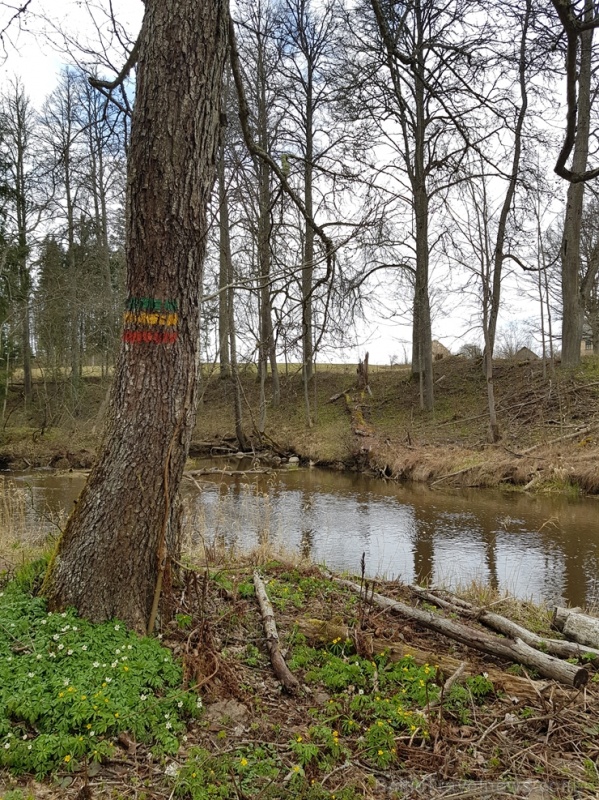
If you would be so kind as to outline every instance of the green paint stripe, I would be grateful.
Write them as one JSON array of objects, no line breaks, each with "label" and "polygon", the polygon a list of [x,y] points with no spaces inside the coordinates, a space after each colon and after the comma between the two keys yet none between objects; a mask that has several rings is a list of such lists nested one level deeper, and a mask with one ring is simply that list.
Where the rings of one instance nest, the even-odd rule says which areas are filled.
[{"label": "green paint stripe", "polygon": [[174,312],[178,312],[178,301],[172,299],[168,300],[145,297],[142,298],[132,297],[126,301],[126,308],[131,311],[141,311]]}]

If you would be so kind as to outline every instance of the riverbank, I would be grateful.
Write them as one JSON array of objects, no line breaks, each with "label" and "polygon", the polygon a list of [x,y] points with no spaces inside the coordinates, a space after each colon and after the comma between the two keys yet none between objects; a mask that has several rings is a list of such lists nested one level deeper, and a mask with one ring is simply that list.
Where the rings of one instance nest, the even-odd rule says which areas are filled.
[{"label": "riverbank", "polygon": [[[267,396],[265,433],[260,437],[257,430],[260,413],[259,387],[252,372],[241,375],[244,429],[255,451],[270,451],[277,459],[297,454],[302,460],[337,469],[367,471],[387,479],[423,482],[433,486],[499,487],[514,490],[595,494],[599,492],[599,358],[586,358],[577,370],[544,371],[540,361],[522,362],[499,361],[495,367],[495,392],[502,439],[492,446],[487,441],[486,386],[479,363],[453,357],[435,363],[436,404],[434,413],[420,412],[419,387],[405,367],[370,368],[370,392],[357,392],[354,366],[318,369],[309,394],[311,425],[308,420],[300,372],[289,368],[281,377],[281,402],[276,408]],[[47,405],[31,404],[27,413],[19,409],[17,396],[0,438],[0,463],[6,468],[49,466],[61,468],[87,468],[93,460],[102,427],[106,387],[95,382],[87,385],[76,416],[64,411],[48,415]],[[192,454],[236,452],[232,381],[204,375],[196,429],[192,443]],[[49,415],[53,424],[46,424]]]},{"label": "riverbank", "polygon": [[[0,647],[2,651],[0,697],[0,794],[4,800],[119,798],[204,800],[209,797],[278,800],[414,800],[476,797],[545,799],[554,798],[595,798],[599,783],[599,673],[591,660],[583,659],[587,682],[585,691],[543,679],[533,670],[472,649],[435,632],[415,618],[376,607],[357,591],[315,566],[286,560],[265,547],[232,562],[223,551],[197,554],[167,596],[174,620],[160,631],[160,642],[140,640],[113,622],[97,630],[72,614],[49,616],[32,596],[43,570],[21,569],[18,585],[0,586]],[[550,610],[477,589],[466,595],[468,600],[529,627],[546,640],[560,636],[550,630]],[[271,666],[254,575],[258,566],[277,626],[281,650],[297,684],[284,692]],[[440,611],[405,585],[378,581],[368,583],[368,595],[375,591],[436,622],[456,622],[456,610]],[[479,620],[466,623],[478,637],[489,635]],[[36,715],[30,714],[32,692],[36,698]]]}]

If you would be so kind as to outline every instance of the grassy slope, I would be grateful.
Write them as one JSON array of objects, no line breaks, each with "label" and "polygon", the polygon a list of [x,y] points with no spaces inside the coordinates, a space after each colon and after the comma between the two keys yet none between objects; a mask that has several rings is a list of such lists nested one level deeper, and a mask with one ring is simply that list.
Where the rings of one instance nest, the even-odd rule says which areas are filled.
[{"label": "grassy slope", "polygon": [[[596,429],[599,392],[599,359],[587,358],[578,370],[543,374],[541,363],[496,362],[495,385],[502,440],[496,445],[487,445],[486,392],[480,364],[454,357],[435,363],[436,410],[431,415],[419,411],[419,387],[405,367],[387,368],[371,367],[370,382],[372,394],[359,395],[355,390],[355,366],[320,367],[309,395],[315,423],[308,427],[300,373],[297,367],[282,368],[281,404],[277,409],[268,404],[266,435],[263,446],[297,454],[323,464],[367,469],[396,478],[479,486],[528,486],[539,490],[579,488],[590,493],[599,491]],[[88,380],[77,408],[70,411],[67,389],[60,385],[37,389],[37,397],[25,414],[18,388],[10,396],[5,427],[0,433],[0,456],[24,466],[39,464],[86,466],[83,451],[96,449],[101,426],[97,422],[107,386]],[[234,448],[233,383],[205,374],[193,445],[195,453],[223,443]],[[259,387],[252,371],[241,376],[244,396],[244,426],[257,449],[261,446],[255,430],[259,414]],[[349,393],[331,404],[330,398],[345,390]]]},{"label": "grassy slope", "polygon": [[[282,450],[292,450],[302,456],[326,464],[358,465],[395,478],[482,486],[511,485],[563,490],[573,486],[589,492],[599,491],[596,429],[599,392],[599,359],[588,359],[574,372],[561,371],[543,376],[541,363],[497,362],[495,372],[495,385],[502,440],[496,445],[487,445],[486,388],[480,364],[454,358],[435,364],[436,408],[432,415],[419,410],[419,388],[405,368],[372,370],[370,381],[372,395],[356,393],[353,369],[319,372],[312,393],[312,405],[316,399],[316,425],[307,427],[300,376],[294,375],[283,381],[281,407],[268,409],[267,433]],[[233,438],[232,385],[214,378],[206,384],[195,437],[196,444]],[[258,387],[252,378],[243,380],[247,405],[257,415]],[[329,398],[349,388],[348,396],[330,404]],[[246,429],[252,429],[252,415],[246,410]]]}]

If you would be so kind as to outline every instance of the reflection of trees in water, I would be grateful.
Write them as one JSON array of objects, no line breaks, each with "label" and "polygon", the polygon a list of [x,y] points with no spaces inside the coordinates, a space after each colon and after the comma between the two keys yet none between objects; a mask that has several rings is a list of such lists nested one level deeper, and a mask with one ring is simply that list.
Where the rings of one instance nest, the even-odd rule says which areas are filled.
[{"label": "reflection of trees in water", "polygon": [[499,582],[497,570],[497,545],[496,524],[489,524],[489,520],[486,517],[481,520],[481,531],[485,554],[485,564],[487,568],[488,582],[493,590],[499,589]]},{"label": "reflection of trees in water", "polygon": [[[504,495],[484,490],[432,492],[426,487],[399,486],[359,476],[316,470],[296,470],[287,474],[263,475],[250,484],[238,476],[207,481],[203,500],[192,485],[185,486],[185,494],[196,499],[193,524],[196,537],[200,524],[207,536],[220,535],[229,543],[236,539],[240,547],[253,544],[259,532],[268,529],[273,537],[280,535],[283,543],[298,545],[303,556],[313,556],[328,538],[327,557],[334,568],[336,551],[341,557],[338,562],[346,568],[348,551],[358,554],[352,567],[359,571],[359,554],[365,549],[368,558],[373,550],[373,527],[379,542],[390,551],[398,541],[410,543],[409,561],[413,563],[416,582],[425,582],[440,571],[463,575],[465,566],[453,552],[454,539],[464,549],[465,541],[483,549],[477,557],[490,585],[500,588],[500,573],[506,558],[517,564],[534,563],[535,575],[529,570],[501,577],[510,591],[528,593],[533,582],[541,596],[553,602],[563,597],[574,605],[599,604],[599,531],[596,524],[597,507],[593,500],[570,501],[559,497],[530,497],[519,494]],[[18,479],[17,484],[25,490],[33,519],[70,510],[84,482],[84,477],[33,473]],[[438,563],[441,543],[449,542],[449,563]],[[387,569],[412,571],[397,562],[398,553],[391,550],[395,563],[386,564]],[[203,518],[194,519],[201,505]],[[369,564],[371,572],[380,565]],[[222,460],[214,464],[222,469]]]},{"label": "reflection of trees in water", "polygon": [[306,559],[310,558],[314,547],[314,529],[311,523],[312,512],[314,499],[314,493],[310,490],[304,489],[301,494],[301,535],[299,548],[301,556]]},{"label": "reflection of trees in water", "polygon": [[570,537],[565,553],[563,578],[564,594],[568,601],[571,605],[585,607],[587,600],[587,576],[586,571],[588,555],[584,550],[578,537]]}]

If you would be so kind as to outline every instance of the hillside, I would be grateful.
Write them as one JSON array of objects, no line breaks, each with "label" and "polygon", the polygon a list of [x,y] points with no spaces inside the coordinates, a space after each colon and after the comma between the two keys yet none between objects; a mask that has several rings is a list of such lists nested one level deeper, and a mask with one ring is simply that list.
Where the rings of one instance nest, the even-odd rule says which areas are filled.
[{"label": "hillside", "polygon": [[[479,363],[455,357],[435,362],[436,409],[430,415],[419,410],[419,388],[406,367],[370,367],[370,392],[357,392],[355,366],[319,367],[310,394],[312,426],[308,426],[301,377],[296,367],[281,374],[281,404],[276,408],[267,402],[265,436],[258,436],[259,388],[254,372],[248,370],[242,377],[244,428],[255,450],[270,450],[282,457],[291,453],[318,464],[339,469],[369,470],[388,478],[470,486],[515,486],[539,490],[599,492],[598,442],[599,424],[599,359],[587,358],[577,370],[543,374],[540,361],[523,363],[498,361],[495,366],[495,387],[502,438],[498,444],[488,445],[485,380]],[[18,387],[13,387],[0,440],[0,458],[5,466],[89,466],[98,445],[107,384],[88,379],[76,412],[69,412],[62,387],[36,384],[36,399],[25,414]],[[194,455],[237,450],[233,411],[234,389],[232,382],[204,373],[192,450]]]}]

